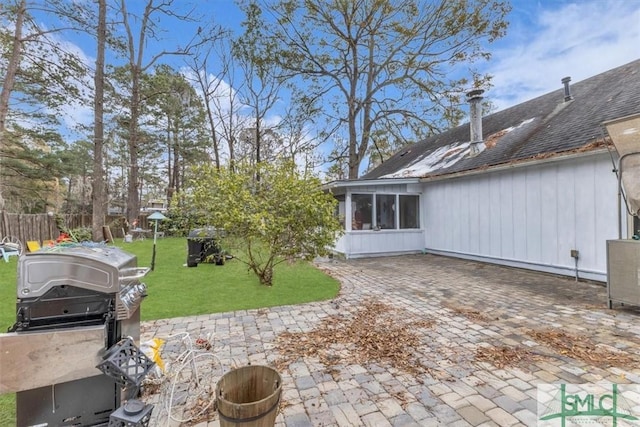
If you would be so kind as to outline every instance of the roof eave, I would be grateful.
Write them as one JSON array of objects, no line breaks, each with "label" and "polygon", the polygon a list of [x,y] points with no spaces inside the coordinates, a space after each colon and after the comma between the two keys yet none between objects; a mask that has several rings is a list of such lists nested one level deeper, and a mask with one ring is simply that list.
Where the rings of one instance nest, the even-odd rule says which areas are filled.
[{"label": "roof eave", "polygon": [[408,178],[376,178],[361,180],[345,180],[333,181],[322,185],[322,190],[328,190],[336,188],[344,188],[361,186],[366,185],[374,185],[378,186],[380,185],[403,184],[411,184],[420,182],[420,177],[412,177]]},{"label": "roof eave", "polygon": [[430,182],[461,177],[481,174],[489,172],[494,172],[510,170],[517,168],[533,166],[540,164],[546,164],[570,159],[574,159],[597,155],[610,151],[608,147],[602,147],[591,150],[579,152],[563,152],[553,153],[551,157],[543,157],[545,158],[533,157],[494,165],[486,167],[481,167],[464,171],[427,176],[420,178],[420,182]]}]

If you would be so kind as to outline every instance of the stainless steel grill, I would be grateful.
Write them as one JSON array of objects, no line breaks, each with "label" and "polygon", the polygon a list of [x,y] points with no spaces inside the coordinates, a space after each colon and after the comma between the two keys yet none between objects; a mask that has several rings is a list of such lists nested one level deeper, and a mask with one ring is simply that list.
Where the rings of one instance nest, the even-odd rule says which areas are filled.
[{"label": "stainless steel grill", "polygon": [[104,374],[96,367],[112,347],[128,336],[139,342],[140,328],[140,304],[146,293],[146,286],[140,280],[150,269],[137,267],[136,257],[115,247],[97,246],[56,247],[28,254],[20,258],[18,265],[16,322],[1,339],[3,375],[0,381],[0,392],[17,391],[17,424],[21,426],[85,426],[108,425],[110,414],[120,407],[123,391],[116,380]]}]

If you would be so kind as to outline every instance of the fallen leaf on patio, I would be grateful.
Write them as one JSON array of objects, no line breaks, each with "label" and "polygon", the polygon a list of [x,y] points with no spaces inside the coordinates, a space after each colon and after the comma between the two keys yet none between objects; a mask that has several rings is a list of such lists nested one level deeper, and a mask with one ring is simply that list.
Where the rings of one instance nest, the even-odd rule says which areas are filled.
[{"label": "fallen leaf on patio", "polygon": [[390,306],[377,302],[365,301],[360,309],[354,313],[346,312],[340,316],[334,316],[324,319],[315,330],[305,333],[294,333],[286,332],[279,335],[277,342],[277,349],[284,356],[276,364],[276,369],[285,369],[297,359],[311,357],[316,358],[327,367],[344,364],[388,363],[395,368],[411,373],[421,373],[429,370],[419,363],[415,354],[415,349],[422,344],[415,328],[430,328],[435,324],[434,320],[413,317],[404,313],[400,316]]},{"label": "fallen leaf on patio", "polygon": [[465,317],[470,320],[480,322],[490,322],[492,319],[478,310],[472,308],[460,306],[456,306],[451,304],[446,304],[446,303],[442,305],[456,314],[461,315]]},{"label": "fallen leaf on patio", "polygon": [[613,367],[627,368],[636,365],[640,362],[640,358],[636,355],[629,354],[618,349],[613,350],[606,347],[595,344],[588,338],[584,336],[576,335],[553,329],[545,330],[531,330],[526,333],[532,337],[539,343],[546,345],[558,353],[602,368]]},{"label": "fallen leaf on patio", "polygon": [[489,363],[498,368],[511,367],[528,364],[532,361],[541,359],[543,357],[533,353],[528,349],[521,347],[500,346],[496,347],[479,347],[476,352],[476,361]]}]

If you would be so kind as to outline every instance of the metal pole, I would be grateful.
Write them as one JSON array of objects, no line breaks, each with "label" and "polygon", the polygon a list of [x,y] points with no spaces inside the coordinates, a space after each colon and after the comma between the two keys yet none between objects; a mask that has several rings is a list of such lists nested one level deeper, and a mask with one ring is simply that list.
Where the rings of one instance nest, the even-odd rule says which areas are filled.
[{"label": "metal pole", "polygon": [[156,250],[156,244],[157,230],[158,222],[156,219],[154,226],[154,232],[153,247],[152,256],[151,267],[151,271],[153,271],[155,266]]}]

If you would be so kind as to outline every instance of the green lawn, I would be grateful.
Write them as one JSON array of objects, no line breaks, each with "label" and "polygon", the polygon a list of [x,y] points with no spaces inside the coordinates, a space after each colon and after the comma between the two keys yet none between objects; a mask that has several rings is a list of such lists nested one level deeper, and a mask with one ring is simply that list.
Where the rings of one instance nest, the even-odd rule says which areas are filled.
[{"label": "green lawn", "polygon": [[[271,288],[260,284],[256,276],[248,270],[246,265],[235,259],[229,260],[223,267],[212,264],[200,264],[196,267],[186,267],[187,244],[186,239],[168,238],[157,240],[155,269],[145,277],[149,295],[142,305],[142,319],[146,320],[212,313],[293,304],[330,299],[336,296],[339,289],[339,283],[306,262],[291,264],[284,263],[277,266],[274,275],[274,284]],[[147,266],[151,265],[152,243],[150,239],[123,245],[124,249],[138,255],[138,265]]]},{"label": "green lawn", "polygon": [[[157,240],[155,269],[143,279],[148,289],[148,296],[142,304],[141,315],[143,320],[149,320],[294,304],[331,299],[339,292],[339,282],[305,262],[279,264],[274,274],[274,285],[270,288],[260,285],[256,277],[237,259],[228,260],[225,265],[203,264],[190,268],[186,267],[187,249],[187,238],[166,238]],[[0,326],[2,333],[15,322],[16,276],[17,260],[12,256],[8,264],[0,259]],[[138,257],[138,266],[150,266],[152,255],[152,239],[124,243],[120,240],[115,244]],[[0,427],[15,425],[15,399],[13,394],[0,395]]]}]

